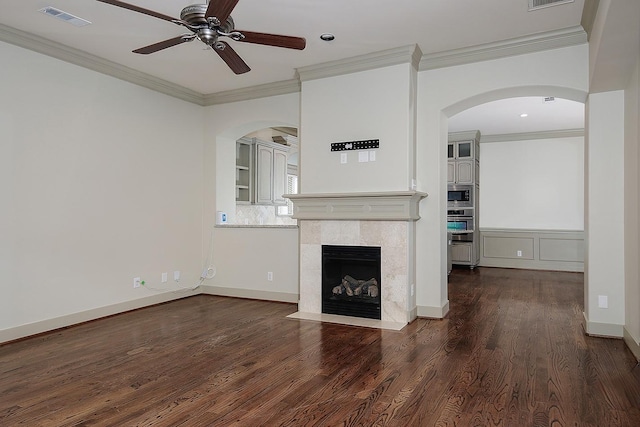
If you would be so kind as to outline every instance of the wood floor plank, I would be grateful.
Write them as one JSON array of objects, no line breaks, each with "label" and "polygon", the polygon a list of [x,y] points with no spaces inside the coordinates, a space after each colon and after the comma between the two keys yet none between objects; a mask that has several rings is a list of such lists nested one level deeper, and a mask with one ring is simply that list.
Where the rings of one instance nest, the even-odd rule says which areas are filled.
[{"label": "wood floor plank", "polygon": [[399,332],[289,319],[285,316],[297,310],[289,304],[206,296],[197,296],[107,318],[0,346],[0,426],[29,426],[399,426],[630,426],[640,426],[640,368],[622,341],[584,336],[583,327],[583,274],[486,268],[455,269],[449,280],[450,313],[442,320],[418,319]]}]

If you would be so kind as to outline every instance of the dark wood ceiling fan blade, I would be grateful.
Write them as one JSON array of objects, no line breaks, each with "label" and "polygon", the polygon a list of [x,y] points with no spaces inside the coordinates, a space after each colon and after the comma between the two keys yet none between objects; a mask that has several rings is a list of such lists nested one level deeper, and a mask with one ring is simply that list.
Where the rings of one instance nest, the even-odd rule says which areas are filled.
[{"label": "dark wood ceiling fan blade", "polygon": [[239,1],[240,0],[210,0],[208,7],[205,13],[205,18],[216,17],[221,23],[225,23],[227,19]]},{"label": "dark wood ceiling fan blade", "polygon": [[225,48],[223,49],[219,49],[214,47],[213,49],[223,60],[230,68],[235,74],[242,74],[247,72],[251,70],[250,68],[243,60],[227,43],[220,41],[217,42]]},{"label": "dark wood ceiling fan blade", "polygon": [[186,40],[183,36],[179,36],[150,45],[137,49],[132,52],[142,54],[150,54],[182,43],[193,40],[186,37]]},{"label": "dark wood ceiling fan blade", "polygon": [[299,50],[303,50],[306,46],[306,38],[272,34],[239,30],[235,30],[245,35],[244,39],[240,40],[242,42],[266,45]]},{"label": "dark wood ceiling fan blade", "polygon": [[109,4],[130,10],[151,16],[172,22],[177,19],[176,18],[153,11],[134,5],[119,1],[115,0],[97,0],[97,1]]}]

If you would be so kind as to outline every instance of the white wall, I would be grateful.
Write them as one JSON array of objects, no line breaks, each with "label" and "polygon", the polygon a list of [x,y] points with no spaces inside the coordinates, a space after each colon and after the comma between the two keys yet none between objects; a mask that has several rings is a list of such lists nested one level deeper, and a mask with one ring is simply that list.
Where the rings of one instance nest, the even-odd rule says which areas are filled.
[{"label": "white wall", "polygon": [[624,228],[625,240],[624,244],[625,262],[625,329],[635,343],[637,348],[640,343],[640,265],[638,261],[640,257],[640,209],[638,197],[640,197],[640,174],[638,170],[640,163],[640,60],[638,60],[633,76],[628,87],[625,91],[625,137],[624,160],[624,188],[625,196],[630,194],[636,197],[625,197],[625,213]]},{"label": "white wall", "polygon": [[232,224],[235,219],[235,156],[236,140],[252,132],[274,126],[280,126],[299,127],[300,93],[294,93],[252,100],[212,106],[205,108],[205,131],[206,135],[205,160],[206,169],[205,184],[205,213],[208,225],[215,223],[215,211],[226,211]]},{"label": "white wall", "polygon": [[156,294],[143,288],[132,289],[132,277],[140,276],[151,284],[158,284],[162,272],[181,270],[183,283],[195,283],[202,269],[202,151],[203,121],[202,108],[161,94],[8,44],[0,44],[0,191],[0,342],[87,319],[82,313],[96,309],[103,314],[111,314],[110,307],[120,304],[136,306],[135,302]]},{"label": "white wall", "polygon": [[[624,145],[625,141],[624,128],[624,91],[613,91],[589,95],[587,106],[587,136],[585,141],[586,203],[587,219],[585,225],[587,252],[585,267],[585,312],[587,333],[601,335],[621,336],[625,317],[625,287],[624,283],[625,265],[624,241],[625,237],[624,222],[625,210],[624,165]],[[598,303],[599,296],[606,296],[608,300],[608,308],[599,308]]]},{"label": "white wall", "polygon": [[584,137],[579,137],[565,138],[525,140],[502,142],[482,143],[480,151],[480,214],[479,219],[481,228],[559,230],[583,230],[584,224]]},{"label": "white wall", "polygon": [[[300,193],[334,193],[384,191],[404,191],[409,190],[414,173],[409,153],[413,153],[414,142],[412,88],[412,65],[407,63],[357,73],[306,81],[302,85],[300,157]],[[330,143],[379,138],[381,147],[375,150],[376,158],[374,162],[359,163],[358,158],[361,151],[346,151],[348,164],[341,164],[341,152],[330,152]]]},{"label": "white wall", "polygon": [[464,65],[420,72],[418,76],[418,107],[417,150],[418,166],[417,170],[418,190],[428,192],[429,196],[421,203],[420,210],[423,219],[417,222],[417,251],[418,255],[417,294],[418,312],[425,311],[431,312],[447,306],[446,263],[446,166],[447,118],[472,106],[498,99],[522,96],[554,96],[584,102],[588,88],[588,45],[576,46]]},{"label": "white wall", "polygon": [[[232,223],[235,219],[235,145],[237,139],[252,132],[272,126],[284,126],[299,127],[299,113],[300,93],[294,93],[220,105],[205,107],[205,151],[204,228],[209,232],[213,231],[214,262],[217,272],[216,276],[207,282],[208,290],[213,293],[240,296],[250,296],[287,301],[297,301],[298,289],[298,229],[232,228],[214,228],[216,211],[226,211]],[[274,273],[272,283],[266,280],[268,270]]]}]

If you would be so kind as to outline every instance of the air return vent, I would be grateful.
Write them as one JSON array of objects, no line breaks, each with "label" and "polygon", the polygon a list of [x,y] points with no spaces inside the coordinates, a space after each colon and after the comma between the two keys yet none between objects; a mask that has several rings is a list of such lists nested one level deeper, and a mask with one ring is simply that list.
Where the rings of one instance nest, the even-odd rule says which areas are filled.
[{"label": "air return vent", "polygon": [[528,0],[529,11],[532,11],[548,7],[553,6],[570,3],[574,2],[574,0]]},{"label": "air return vent", "polygon": [[62,20],[75,26],[80,27],[91,24],[91,22],[68,13],[58,9],[51,7],[46,7],[39,10],[41,12],[52,17]]}]

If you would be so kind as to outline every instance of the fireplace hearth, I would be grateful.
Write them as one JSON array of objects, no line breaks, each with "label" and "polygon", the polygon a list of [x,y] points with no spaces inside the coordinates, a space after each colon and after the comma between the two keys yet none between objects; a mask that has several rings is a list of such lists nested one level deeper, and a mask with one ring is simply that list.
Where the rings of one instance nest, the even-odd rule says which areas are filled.
[{"label": "fireplace hearth", "polygon": [[322,313],[374,319],[381,320],[381,248],[373,246],[348,246],[322,245]]}]

